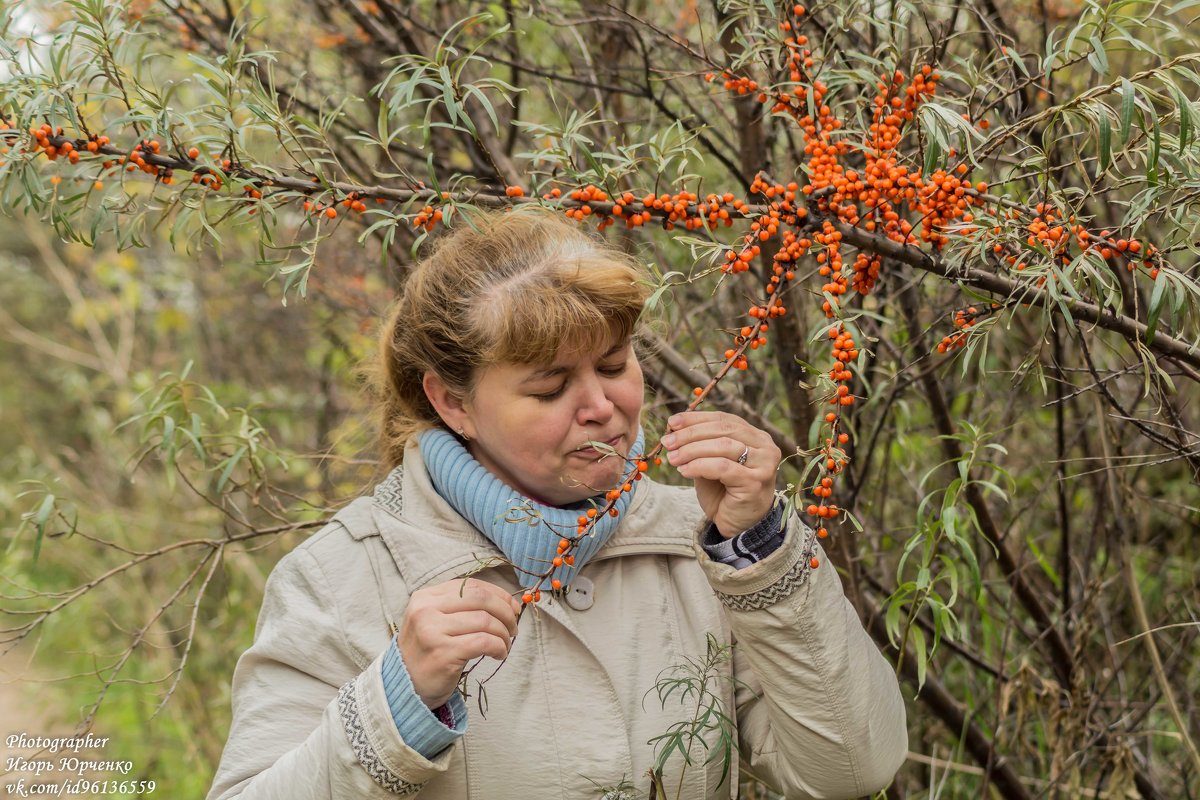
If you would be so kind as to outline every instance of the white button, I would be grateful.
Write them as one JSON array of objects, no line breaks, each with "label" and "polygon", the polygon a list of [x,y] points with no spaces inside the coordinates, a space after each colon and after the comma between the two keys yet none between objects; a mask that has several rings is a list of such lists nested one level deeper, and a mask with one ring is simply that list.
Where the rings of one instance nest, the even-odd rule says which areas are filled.
[{"label": "white button", "polygon": [[591,608],[594,602],[594,582],[588,578],[583,576],[577,576],[568,588],[565,599],[566,604],[574,610],[583,611]]}]

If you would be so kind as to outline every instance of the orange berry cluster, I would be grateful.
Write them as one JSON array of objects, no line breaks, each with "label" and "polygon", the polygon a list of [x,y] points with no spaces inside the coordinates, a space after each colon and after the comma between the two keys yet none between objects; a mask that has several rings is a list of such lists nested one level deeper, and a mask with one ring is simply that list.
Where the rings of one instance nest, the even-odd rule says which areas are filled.
[{"label": "orange berry cluster", "polygon": [[[769,183],[757,175],[750,187],[751,194],[760,194],[768,201],[767,212],[752,222],[739,251],[731,249],[726,252],[726,264],[721,267],[725,274],[735,274],[749,270],[749,265],[761,252],[760,242],[766,242],[777,235],[783,225],[795,226],[807,215],[806,211],[795,207],[794,203],[799,186],[793,182],[785,185]],[[774,275],[765,288],[766,294],[773,294],[783,280],[791,281],[795,274],[780,264],[799,259],[804,249],[796,246],[795,236],[776,252],[774,259],[777,263],[773,268]],[[749,208],[739,200],[732,200],[735,211],[744,213]],[[718,196],[709,194],[710,201]],[[733,197],[726,194],[723,199]]]},{"label": "orange berry cluster", "polygon": [[[589,216],[596,214],[600,219],[597,229],[602,230],[616,223],[615,219],[607,214],[598,212],[589,204],[608,204],[610,200],[609,195],[598,187],[589,184],[581,189],[573,190],[568,197],[580,205],[573,208],[568,208],[565,213],[570,218],[578,221],[582,221]],[[556,188],[550,193],[555,197],[561,196],[561,190]],[[619,216],[621,214],[615,209],[622,204],[618,203],[613,207],[613,212]]]},{"label": "orange berry cluster", "polygon": [[363,195],[356,191],[351,191],[341,202],[342,205],[357,213],[362,213],[366,211],[366,206],[361,198]]},{"label": "orange berry cluster", "polygon": [[1002,306],[998,303],[991,303],[989,308],[982,311],[973,306],[966,309],[959,309],[955,311],[953,324],[958,330],[943,338],[937,347],[937,352],[944,353],[965,347],[968,335],[967,331],[977,325],[980,317],[991,314]]},{"label": "orange berry cluster", "polygon": [[126,170],[131,172],[138,169],[148,174],[154,175],[156,180],[168,185],[173,184],[173,170],[148,163],[146,158],[147,154],[159,155],[161,148],[161,143],[153,139],[145,139],[134,147],[127,159]]},{"label": "orange berry cluster", "polygon": [[[747,215],[749,206],[731,193],[709,194],[702,203],[695,193],[685,191],[657,195],[652,193],[639,197],[629,190],[613,199],[604,191],[592,184],[568,193],[569,204],[564,213],[571,219],[583,221],[590,217],[600,219],[596,229],[602,230],[616,223],[617,218],[623,220],[627,229],[641,227],[657,217],[662,220],[663,230],[672,230],[679,224],[689,231],[707,226],[712,231],[722,224],[730,226],[735,215]],[[563,189],[556,187],[541,196],[546,200],[562,200]]]},{"label": "orange berry cluster", "polygon": [[72,140],[61,141],[56,145],[51,141],[51,137],[58,138],[64,136],[62,127],[55,128],[45,123],[39,127],[30,127],[29,132],[34,141],[34,152],[42,151],[50,161],[54,161],[61,157],[67,158],[71,164],[77,164],[81,157]]},{"label": "orange berry cluster", "polygon": [[[749,93],[757,92],[758,88],[757,82],[751,79],[743,77],[735,77],[730,71],[724,70],[721,75],[723,81],[724,89],[734,92],[740,95],[745,95]],[[711,82],[715,80],[717,76],[713,73],[706,73],[705,80]]]},{"label": "orange berry cluster", "polygon": [[[827,519],[835,518],[840,510],[837,505],[825,502],[833,496],[833,486],[837,475],[842,472],[847,461],[844,453],[839,446],[849,442],[849,434],[838,431],[840,420],[838,411],[830,411],[825,416],[825,422],[831,426],[831,435],[825,441],[823,468],[825,473],[812,488],[812,493],[818,502],[807,505],[806,511],[809,515]],[[852,336],[841,323],[829,329],[828,333],[833,342],[831,354],[834,360],[830,375],[836,386],[835,394],[827,401],[838,409],[853,405],[855,401],[848,384],[853,378],[853,374],[847,367],[859,354]],[[822,526],[817,531],[818,538],[828,537],[828,530]]]},{"label": "orange berry cluster", "polygon": [[[654,217],[653,211],[663,212],[658,215],[664,218],[663,226],[665,230],[673,230],[676,223],[681,223],[688,231],[708,226],[711,231],[723,222],[727,226],[732,224],[732,214],[745,214],[748,205],[728,192],[723,195],[709,194],[702,203],[698,202],[698,195],[683,191],[675,194],[664,193],[660,195],[650,193],[639,199],[631,192],[625,192],[614,206],[613,213],[625,219],[627,228],[638,227],[647,223]],[[626,210],[640,203],[643,210],[626,215]],[[733,212],[723,207],[730,204]]]},{"label": "orange berry cluster", "polygon": [[977,321],[976,315],[979,311],[974,307],[970,307],[965,311],[961,309],[957,310],[954,317],[954,326],[959,329],[953,333],[943,338],[937,346],[937,352],[945,353],[951,350],[965,347],[967,340],[967,331],[975,325]]},{"label": "orange berry cluster", "polygon": [[[1153,260],[1157,249],[1151,244],[1143,244],[1139,239],[1111,238],[1115,235],[1107,229],[1094,234],[1077,221],[1073,215],[1064,217],[1062,212],[1046,203],[1038,202],[1034,208],[1035,212],[1026,227],[1027,233],[1025,242],[1031,249],[1040,248],[1048,252],[1053,260],[1064,265],[1069,264],[1076,253],[1094,252],[1106,260],[1124,257],[1128,271],[1133,272],[1140,266],[1146,269],[1150,279],[1156,279],[1160,271]],[[1017,271],[1024,271],[1029,265],[1013,247],[997,241],[992,251]],[[1022,215],[1016,210],[1010,210],[1004,215],[1005,219],[1016,220]],[[999,226],[994,226],[991,232],[999,237],[1004,230]],[[1045,276],[1037,280],[1038,287],[1045,284]]]},{"label": "orange berry cluster", "polygon": [[[192,175],[192,182],[212,190],[218,190],[223,186],[223,182],[217,174],[209,171],[205,168],[196,168]],[[228,172],[232,167],[232,162],[229,158],[221,159],[218,153],[212,156],[214,163],[219,163],[223,171]],[[199,157],[199,150],[193,147],[189,149],[188,154],[192,161]]]},{"label": "orange berry cluster", "polygon": [[412,224],[416,227],[422,227],[428,231],[432,231],[435,225],[443,219],[443,213],[440,209],[436,209],[430,205],[426,205],[417,216],[413,219]]}]

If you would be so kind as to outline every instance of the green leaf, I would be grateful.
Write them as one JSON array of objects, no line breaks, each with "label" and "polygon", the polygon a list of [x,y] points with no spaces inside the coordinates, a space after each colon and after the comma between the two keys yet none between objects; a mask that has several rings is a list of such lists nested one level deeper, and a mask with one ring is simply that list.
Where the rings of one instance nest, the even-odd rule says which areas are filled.
[{"label": "green leaf", "polygon": [[1102,112],[1100,117],[1099,128],[1100,160],[1100,169],[1102,173],[1107,170],[1111,160],[1111,124],[1107,114]]},{"label": "green leaf", "polygon": [[942,154],[940,146],[935,139],[931,137],[926,143],[923,174],[930,175],[934,172],[936,165],[940,162]]},{"label": "green leaf", "polygon": [[1188,145],[1193,129],[1193,123],[1190,103],[1173,82],[1170,86],[1176,101],[1179,117],[1178,152],[1183,155]]},{"label": "green leaf", "polygon": [[487,114],[492,124],[493,128],[498,130],[499,126],[497,116],[491,103],[481,90],[476,86],[468,84],[464,88],[467,94],[475,96]]},{"label": "green leaf", "polygon": [[1135,104],[1135,87],[1124,76],[1121,79],[1122,105],[1121,118],[1121,140],[1123,144],[1127,144],[1129,139],[1129,135]]},{"label": "green leaf", "polygon": [[1102,40],[1097,36],[1093,35],[1089,40],[1092,47],[1092,51],[1088,56],[1089,63],[1102,75],[1107,73],[1109,68],[1109,64],[1105,48]]},{"label": "green leaf", "polygon": [[923,686],[925,680],[928,664],[928,654],[926,650],[926,640],[924,632],[920,627],[914,625],[911,629],[914,650],[917,661],[917,679],[918,687]]},{"label": "green leaf", "polygon": [[1149,115],[1151,122],[1151,144],[1147,159],[1147,182],[1152,186],[1157,186],[1159,175],[1158,165],[1161,148],[1161,128],[1158,114],[1152,111]]},{"label": "green leaf", "polygon": [[235,453],[226,460],[226,463],[218,479],[216,489],[218,493],[222,492],[225,485],[228,481],[234,468],[248,449],[246,445],[241,445]]},{"label": "green leaf", "polygon": [[885,614],[885,627],[892,645],[896,645],[900,631],[900,618],[903,602],[897,598],[890,603]]},{"label": "green leaf", "polygon": [[1147,344],[1151,344],[1155,337],[1156,329],[1163,306],[1163,299],[1167,282],[1166,278],[1161,272],[1154,281],[1154,287],[1150,303],[1147,323],[1146,340]]},{"label": "green leaf", "polygon": [[32,557],[35,565],[38,559],[42,542],[44,537],[49,517],[54,506],[55,498],[54,494],[47,494],[40,505],[34,517],[34,521],[36,526],[36,533]]}]

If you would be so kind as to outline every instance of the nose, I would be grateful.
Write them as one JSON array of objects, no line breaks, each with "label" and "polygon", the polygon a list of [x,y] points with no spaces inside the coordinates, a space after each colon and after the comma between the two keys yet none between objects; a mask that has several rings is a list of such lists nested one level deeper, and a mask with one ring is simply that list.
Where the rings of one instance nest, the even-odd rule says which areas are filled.
[{"label": "nose", "polygon": [[615,409],[615,405],[607,393],[605,384],[596,373],[592,372],[586,380],[579,382],[580,394],[577,409],[577,422],[582,426],[592,423],[606,424],[611,418]]}]

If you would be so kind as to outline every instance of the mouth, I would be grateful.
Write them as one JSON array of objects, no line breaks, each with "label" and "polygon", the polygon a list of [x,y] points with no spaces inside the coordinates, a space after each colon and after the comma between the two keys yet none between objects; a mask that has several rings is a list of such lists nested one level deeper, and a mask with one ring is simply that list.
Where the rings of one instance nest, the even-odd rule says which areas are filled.
[{"label": "mouth", "polygon": [[[590,458],[595,458],[608,454],[608,450],[602,451],[590,446],[586,446],[577,449],[571,453],[574,455],[578,455]],[[623,435],[618,435],[604,442],[604,443],[615,449],[623,439]]]}]

